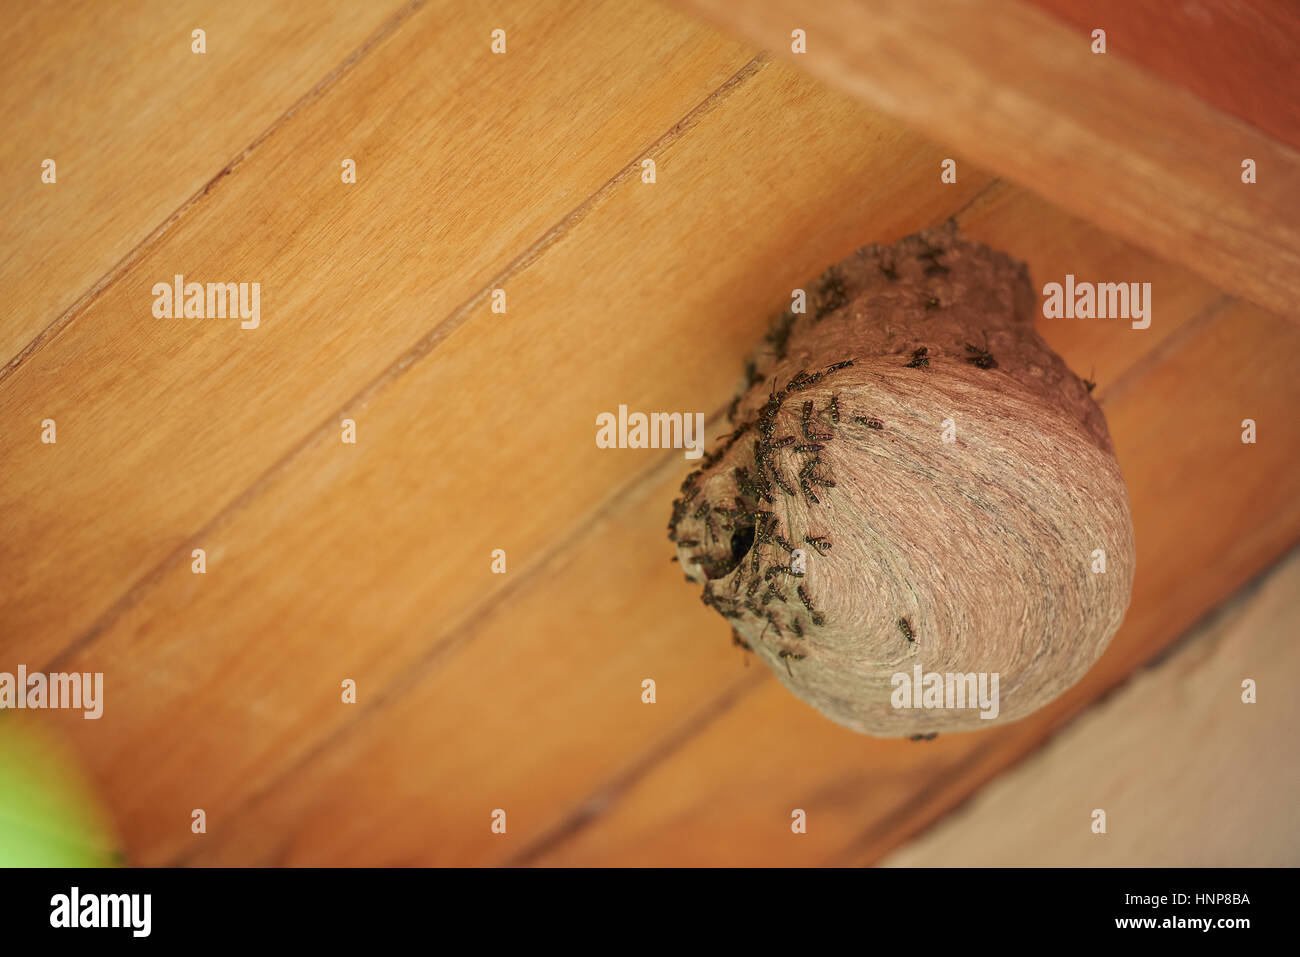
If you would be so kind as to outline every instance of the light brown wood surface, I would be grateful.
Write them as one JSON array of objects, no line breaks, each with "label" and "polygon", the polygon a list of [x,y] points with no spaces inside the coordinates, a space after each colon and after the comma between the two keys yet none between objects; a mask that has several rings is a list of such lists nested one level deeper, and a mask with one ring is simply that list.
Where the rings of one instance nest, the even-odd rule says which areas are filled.
[{"label": "light brown wood surface", "polygon": [[[92,1],[13,5],[0,26],[0,130],[0,279],[6,302],[0,337],[0,379],[12,371],[11,362],[52,337],[101,290],[118,278],[150,237],[156,238],[296,109],[340,79],[358,55],[408,16],[415,5],[389,0],[360,4],[339,0],[290,0],[275,6],[183,0],[173,3],[101,4]],[[192,30],[206,30],[207,53],[192,53]],[[42,161],[55,160],[57,182],[41,183]]]},{"label": "light brown wood surface", "polygon": [[[1089,37],[1019,0],[841,0],[807,5],[799,0],[682,0],[683,7],[707,16],[759,46],[778,51],[808,73],[915,127],[986,169],[1036,191],[1059,206],[1286,317],[1300,319],[1300,153],[1176,86],[1112,53],[1092,54]],[[796,27],[808,33],[807,53],[791,54],[791,33]],[[1277,4],[1291,36],[1300,33],[1293,5]],[[1242,160],[1254,159],[1260,172],[1256,184],[1242,183]],[[1273,52],[1293,77],[1296,49]],[[1278,104],[1282,116],[1290,115],[1293,106]],[[1153,10],[1143,17],[1149,23],[1160,21]],[[1214,76],[1210,63],[1197,65]]]},{"label": "light brown wood surface", "polygon": [[[1296,363],[1300,329],[1169,262],[964,162],[956,186],[938,181],[946,147],[673,10],[627,0],[581,6],[510,4],[489,21],[449,0],[410,11],[266,138],[0,383],[0,654],[36,666],[105,671],[108,699],[99,723],[57,714],[119,819],[133,860],[143,863],[690,863],[871,862],[960,803],[1286,551],[1300,534]],[[1153,282],[1154,323],[1042,321],[1041,332],[1079,374],[1093,370],[1130,491],[1140,557],[1132,610],[1112,648],[1084,682],[1041,714],[998,731],[919,744],[863,739],[826,722],[731,649],[726,627],[682,581],[663,536],[669,503],[689,465],[679,452],[596,449],[594,416],[618,408],[706,411],[715,436],[747,350],[797,286],[862,243],[890,240],[953,215],[968,233],[1026,260],[1037,283],[1064,277]],[[224,320],[153,320],[150,287],[179,271],[200,281],[262,281],[262,327],[247,332]],[[816,825],[796,840],[788,826],[791,808],[806,807]],[[487,34],[506,27],[510,52],[493,57]],[[1257,446],[1239,442],[1243,417],[1261,423]],[[357,158],[358,184],[339,183],[342,157]],[[39,443],[42,418],[58,420],[58,445]],[[491,549],[507,550],[508,574],[490,574]],[[508,834],[489,832],[492,809],[508,810]],[[342,679],[358,682],[358,704],[339,703]],[[507,290],[508,314],[489,311],[491,289]],[[189,571],[194,547],[208,550],[207,575]],[[194,807],[207,810],[209,833],[189,832]],[[658,704],[640,703],[644,677],[658,681]],[[339,441],[343,417],[357,421],[357,445]],[[658,181],[642,183],[641,159],[654,158]]]},{"label": "light brown wood surface", "polygon": [[[0,504],[8,509],[13,583],[0,598],[0,613],[34,657],[44,658],[105,627],[121,607],[123,581],[145,580],[169,555],[190,554],[184,544],[313,435],[337,435],[340,409],[392,375],[395,361],[439,339],[466,316],[492,279],[751,59],[752,54],[710,33],[683,40],[664,27],[674,23],[654,8],[592,11],[587,29],[574,35],[544,5],[519,5],[518,32],[554,31],[504,58],[494,58],[461,7],[424,8],[378,43],[330,90],[293,117],[131,265],[54,339],[7,378],[1,402],[11,425],[0,437],[0,452],[9,472]],[[262,283],[263,326],[243,331],[232,321],[154,321],[152,287],[178,273],[201,282],[245,279]],[[553,55],[577,64],[555,87],[534,82]],[[555,108],[584,94],[593,97],[567,124],[555,123]],[[60,424],[59,445],[32,443],[45,417]],[[340,161],[354,157],[360,170],[356,187],[341,184]],[[668,54],[690,59],[670,76],[659,69]],[[85,521],[79,503],[112,502]],[[661,34],[659,45],[641,46],[643,34]]]},{"label": "light brown wood surface", "polygon": [[[1045,749],[984,789],[967,807],[881,863],[894,866],[1180,866],[1202,867],[1295,866],[1300,862],[1300,756],[1293,732],[1300,720],[1300,699],[1290,691],[1291,677],[1300,672],[1300,645],[1293,639],[1300,612],[1300,558],[1294,553],[1246,595],[1226,606],[1155,668],[1143,671],[1054,739]],[[1094,809],[1106,812],[1106,833],[1092,832]],[[1255,681],[1257,702],[1244,704],[1242,682]]]}]

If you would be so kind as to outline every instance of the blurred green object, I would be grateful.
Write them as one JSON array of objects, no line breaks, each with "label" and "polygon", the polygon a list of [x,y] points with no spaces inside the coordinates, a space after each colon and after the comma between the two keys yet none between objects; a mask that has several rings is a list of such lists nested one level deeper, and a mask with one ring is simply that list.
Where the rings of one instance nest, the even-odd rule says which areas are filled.
[{"label": "blurred green object", "polygon": [[110,818],[81,773],[70,750],[51,731],[36,720],[7,711],[0,711],[0,867],[85,867],[118,866],[125,863]]}]

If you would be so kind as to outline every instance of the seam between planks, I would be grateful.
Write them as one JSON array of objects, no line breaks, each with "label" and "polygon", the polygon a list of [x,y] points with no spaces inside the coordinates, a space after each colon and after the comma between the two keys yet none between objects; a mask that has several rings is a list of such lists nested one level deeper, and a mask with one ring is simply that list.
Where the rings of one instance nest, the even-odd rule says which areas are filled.
[{"label": "seam between planks", "polygon": [[[650,487],[658,484],[681,465],[673,450],[663,454],[657,461],[622,485],[605,501],[574,524],[574,531],[526,563],[509,582],[470,608],[450,627],[442,630],[440,639],[418,660],[414,662],[377,694],[355,719],[341,725],[286,769],[278,773],[262,787],[238,803],[232,815],[260,800],[317,759],[329,749],[363,728],[371,719],[379,716],[422,681],[433,668],[471,643],[482,628],[504,610],[516,595],[528,590],[537,575],[557,562],[608,517],[621,511]],[[718,409],[706,420],[711,430],[726,422],[725,409]],[[175,857],[167,866],[184,866],[198,850]]]},{"label": "seam between planks", "polygon": [[382,24],[354,50],[257,136],[229,162],[129,251],[61,314],[43,329],[0,369],[0,384],[13,374],[89,309],[98,298],[152,248],[217,186],[220,181],[246,162],[255,150],[300,112],[320,99],[343,78],[376,46],[388,37],[423,7],[428,0],[411,0]]},{"label": "seam between planks", "polygon": [[1274,314],[1243,299],[1222,292],[1207,303],[1159,343],[1138,362],[1129,366],[1109,385],[1099,391],[1096,398],[1097,403],[1104,408],[1108,402],[1112,403],[1127,396],[1171,356],[1181,350],[1184,344],[1200,335],[1203,330],[1216,323],[1223,314],[1236,307],[1247,304],[1270,316]]},{"label": "seam between planks", "polygon": [[[148,591],[174,563],[187,558],[191,547],[230,519],[278,477],[279,473],[323,435],[331,435],[339,415],[361,408],[468,320],[473,309],[506,279],[533,264],[592,212],[612,189],[638,171],[641,158],[685,134],[736,87],[766,66],[769,57],[761,52],[520,255],[404,353],[338,411],[296,445],[188,541],[167,558],[85,634],[57,656],[47,670],[57,670],[56,664],[87,646]],[[226,820],[268,795],[388,709],[438,665],[470,643],[486,623],[515,596],[530,587],[537,575],[586,537],[601,520],[619,510],[649,483],[657,483],[677,459],[666,457],[637,474],[579,523],[575,532],[535,558],[503,588],[466,612],[456,626],[398,679],[387,686],[357,718],[342,725],[222,817]],[[528,846],[507,860],[508,865],[527,864],[585,829],[598,815],[591,810],[617,800],[655,767],[760,685],[758,680],[737,682],[698,712],[699,722],[676,732],[619,775],[594,790]],[[994,179],[945,218],[958,219],[1001,183]],[[189,851],[170,859],[168,866],[185,866],[199,851]],[[712,430],[726,423],[720,409],[707,419]]]},{"label": "seam between planks", "polygon": [[[609,499],[587,515],[574,532],[528,563],[510,583],[469,609],[447,633],[456,636],[439,641],[398,679],[386,687],[355,719],[339,727],[300,758],[238,804],[226,819],[265,797],[389,707],[423,679],[430,669],[468,645],[485,624],[515,596],[532,584],[534,577],[583,539],[601,520],[634,498],[647,483],[657,483],[674,458],[665,458],[631,478]],[[762,52],[685,117],[513,262],[394,363],[391,368],[300,444],[307,447],[322,432],[332,435],[336,418],[374,395],[467,320],[469,312],[502,283],[501,279],[532,263],[595,206],[601,195],[638,169],[641,157],[696,124],[689,122],[719,95],[762,68],[769,59]],[[658,746],[621,775],[596,790],[538,839],[506,862],[513,866],[527,863],[585,828],[595,817],[590,808],[616,798],[645,776],[657,763],[693,738],[695,732],[684,730]],[[735,685],[700,711],[703,722],[695,731],[701,730],[757,686]],[[1001,183],[995,178],[945,218],[956,220]],[[181,558],[221,520],[220,516],[176,552]],[[168,866],[185,866],[198,851],[183,853],[169,860]],[[710,432],[726,423],[721,409],[708,417]]]},{"label": "seam between planks", "polygon": [[[635,500],[646,486],[660,483],[669,469],[679,467],[678,459],[668,454],[624,483],[613,495],[575,524],[575,531],[529,562],[509,583],[466,611],[458,620],[431,649],[377,695],[355,719],[339,727],[301,757],[239,803],[225,819],[256,803],[379,715],[421,681],[431,669],[472,642],[480,629],[507,605],[512,597],[531,586],[536,576],[589,535],[602,520]],[[656,764],[679,749],[760,683],[732,685],[722,696],[708,703],[699,713],[700,720],[655,746],[630,768],[583,799],[574,810],[561,814],[557,823],[527,847],[507,860],[508,865],[524,865],[584,829],[596,816],[591,810],[619,797],[648,774]],[[494,278],[443,323],[467,318],[468,311],[501,283]],[[719,92],[761,68],[768,58],[761,53],[701,104],[708,103]],[[578,209],[584,209],[604,191],[637,170],[640,158],[652,150],[645,150]],[[957,218],[999,183],[995,179],[946,218]],[[707,418],[708,432],[727,425],[725,410],[718,409]],[[656,147],[670,135],[689,129],[690,114],[654,143]],[[198,852],[193,850],[172,858],[167,866],[186,866]],[[320,429],[332,435],[336,418],[332,418]],[[400,358],[393,369],[404,369],[420,357],[416,356],[403,364]],[[177,551],[182,559],[188,556],[189,542]],[[577,223],[576,211],[561,221]],[[539,249],[526,262],[533,262],[544,250]],[[438,336],[440,324],[425,339]],[[206,534],[206,529],[194,538],[195,543]],[[367,390],[368,397],[379,389]],[[432,343],[421,355],[434,348]],[[527,250],[519,259],[530,256]]]},{"label": "seam between planks", "polygon": [[[254,804],[312,763],[331,748],[366,726],[419,684],[433,668],[471,643],[486,624],[507,608],[514,597],[528,590],[537,575],[557,562],[606,518],[619,512],[642,494],[645,489],[662,481],[672,469],[680,468],[680,460],[672,449],[663,453],[654,464],[639,473],[615,491],[608,499],[574,523],[574,530],[523,564],[518,573],[510,576],[510,581],[468,609],[450,627],[441,629],[428,651],[406,668],[375,695],[354,718],[336,728],[288,767],[277,773],[261,787],[238,803],[225,819]],[[199,850],[185,852],[170,861],[167,866],[185,866]],[[725,421],[725,410],[719,408],[707,420],[710,425]]]},{"label": "seam between planks", "polygon": [[528,866],[583,831],[604,812],[608,806],[621,798],[668,758],[675,754],[724,716],[739,702],[763,685],[771,675],[766,667],[755,667],[729,685],[722,694],[709,700],[688,718],[664,740],[652,747],[623,771],[580,802],[574,810],[561,816],[559,821],[506,861],[506,866]]},{"label": "seam between planks", "polygon": [[[618,799],[649,774],[657,764],[678,751],[760,685],[761,681],[737,682],[697,712],[698,720],[655,746],[629,768],[600,787],[559,818],[558,822],[506,862],[507,866],[526,866],[586,829],[610,803]],[[1215,321],[1236,299],[1223,293],[1205,306],[1152,353],[1122,374],[1119,381],[1145,378],[1153,360],[1160,363]],[[629,483],[617,496],[599,509],[581,528],[523,574],[530,577],[557,555],[582,539],[595,524],[633,495],[634,491],[663,471],[662,462]],[[857,848],[869,847],[882,829],[886,832],[906,823],[912,810],[903,806],[840,849],[831,860],[831,866],[843,866]],[[958,781],[998,746],[992,740],[956,764],[940,782]],[[1021,755],[1012,757],[1011,765],[1029,757],[1098,700],[1094,698],[1067,715],[1042,740]],[[999,184],[994,179],[948,218],[957,219]],[[934,824],[953,809],[942,810],[928,823],[923,822],[912,836]],[[708,419],[712,431],[726,421],[719,412]],[[1129,673],[1118,678],[1102,697],[1132,677]],[[959,807],[990,779],[985,779],[957,803]],[[485,602],[484,618],[490,617],[498,606]],[[333,737],[341,737],[352,729],[347,725]],[[470,626],[466,632],[476,631],[478,626]],[[893,844],[898,847],[907,837]],[[268,785],[268,792],[277,785]]]},{"label": "seam between planks", "polygon": [[595,191],[461,304],[359,391],[293,445],[235,498],[229,501],[212,518],[138,580],[78,636],[52,658],[49,666],[54,668],[90,645],[126,612],[139,603],[175,563],[185,560],[197,543],[227,523],[266,490],[293,461],[331,432],[339,418],[363,407],[467,321],[473,309],[510,278],[536,261],[545,251],[563,239],[623,181],[639,171],[641,158],[683,136],[746,80],[763,69],[771,59],[761,52],[723,83]]}]

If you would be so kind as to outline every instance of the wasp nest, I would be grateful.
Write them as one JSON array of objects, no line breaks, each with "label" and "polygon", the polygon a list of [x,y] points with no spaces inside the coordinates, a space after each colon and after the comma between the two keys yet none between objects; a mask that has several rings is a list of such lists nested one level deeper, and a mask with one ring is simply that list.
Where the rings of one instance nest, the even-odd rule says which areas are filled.
[{"label": "wasp nest", "polygon": [[[1024,716],[1056,697],[1080,678],[1104,650],[1129,605],[1135,548],[1126,492],[1103,415],[1086,386],[1041,339],[1032,323],[1038,302],[1023,264],[962,237],[951,223],[886,246],[867,246],[825,272],[809,291],[807,312],[782,314],[747,365],[744,385],[729,413],[734,430],[683,484],[668,529],[688,578],[703,585],[702,600],[731,622],[735,641],[757,653],[792,692],[841,725],[878,736],[930,736],[939,731],[975,730]],[[924,674],[997,676],[993,708],[954,698],[953,685],[973,693],[975,680],[945,679],[947,695],[908,702]]]}]

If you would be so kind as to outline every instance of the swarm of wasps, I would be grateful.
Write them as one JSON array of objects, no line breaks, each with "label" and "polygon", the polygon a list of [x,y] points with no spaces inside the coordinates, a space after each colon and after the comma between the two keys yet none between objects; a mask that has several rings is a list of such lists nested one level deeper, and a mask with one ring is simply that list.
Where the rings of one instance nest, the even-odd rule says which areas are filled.
[{"label": "swarm of wasps", "polygon": [[[826,491],[837,487],[821,455],[844,421],[876,431],[885,431],[885,423],[876,417],[847,414],[835,392],[821,411],[810,398],[799,407],[798,434],[776,436],[778,417],[786,401],[855,363],[850,358],[814,372],[800,370],[779,391],[774,377],[768,398],[752,418],[736,427],[682,484],[682,497],[674,501],[668,538],[684,548],[701,549],[690,556],[708,578],[700,600],[730,620],[761,621],[760,642],[771,630],[779,641],[805,638],[805,618],[816,628],[827,623],[804,583],[796,583],[794,597],[782,589],[782,577],[803,578],[782,558],[764,568],[763,551],[778,547],[791,556],[796,548],[785,536],[774,508],[780,495],[803,498],[809,505],[819,505]],[[700,479],[742,439],[754,434],[752,463],[731,470],[738,493],[731,502],[700,501]],[[817,290],[817,305],[809,321],[817,322],[846,305],[850,299],[843,279],[833,268],[825,275]],[[785,358],[798,316],[788,308],[774,323],[766,339],[778,361]],[[927,276],[948,274],[943,248],[928,246],[918,255]],[[734,423],[742,396],[764,380],[752,358],[745,365],[744,390],[733,399],[727,415]],[[982,370],[998,367],[989,349],[967,345],[967,362]],[[702,538],[678,539],[677,528],[688,516],[703,528]],[[928,370],[932,356],[923,345],[912,352],[906,367]],[[797,474],[786,473],[777,453],[787,450],[804,457]],[[743,567],[748,558],[748,570],[732,577],[730,595],[713,589],[712,581]],[[776,653],[792,676],[791,662],[803,661],[807,655],[783,646]],[[825,536],[808,536],[804,540],[818,555],[829,552],[833,543]],[[917,641],[909,621],[900,617],[898,629],[908,642]],[[895,262],[878,264],[888,281],[900,279]],[[753,648],[733,626],[732,643],[748,652]],[[927,298],[926,309],[942,308],[938,297]],[[771,605],[795,606],[778,616]]]},{"label": "swarm of wasps", "polygon": [[[669,523],[669,539],[684,548],[703,548],[690,556],[708,578],[700,600],[730,620],[761,620],[760,641],[771,631],[779,641],[804,639],[807,627],[823,627],[825,620],[804,583],[796,584],[795,595],[803,610],[774,611],[773,603],[793,605],[796,599],[784,590],[782,578],[804,578],[788,561],[797,548],[787,537],[774,510],[779,496],[800,497],[816,506],[825,492],[837,486],[820,454],[835,437],[834,430],[848,419],[837,392],[832,394],[826,407],[819,410],[811,399],[801,403],[796,433],[777,436],[778,419],[787,401],[855,363],[850,358],[816,371],[799,370],[779,391],[774,380],[768,398],[755,415],[726,436],[721,448],[703,458],[700,468],[687,477]],[[737,492],[731,502],[699,501],[700,480],[740,439],[754,435],[752,463],[731,470]],[[818,315],[824,315],[848,301],[842,282],[833,275],[822,285]],[[834,545],[825,534],[803,538],[816,554],[827,554]],[[678,526],[689,516],[704,530],[700,537],[678,538]],[[782,646],[777,655],[792,676],[791,663],[806,659],[805,653]],[[727,576],[739,566],[745,571],[732,577],[730,595],[713,588],[712,580]],[[778,453],[785,450],[803,457],[798,472],[792,475]],[[852,422],[878,431],[885,428],[880,419],[853,415]],[[761,380],[752,361],[745,370],[747,386],[753,387]],[[733,626],[732,643],[749,652],[753,648]],[[774,332],[777,342],[783,343],[790,325],[778,320]],[[765,565],[765,551],[778,547],[787,555]]]}]

